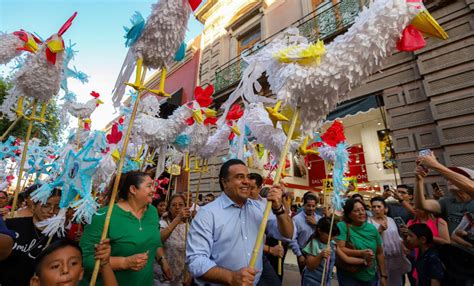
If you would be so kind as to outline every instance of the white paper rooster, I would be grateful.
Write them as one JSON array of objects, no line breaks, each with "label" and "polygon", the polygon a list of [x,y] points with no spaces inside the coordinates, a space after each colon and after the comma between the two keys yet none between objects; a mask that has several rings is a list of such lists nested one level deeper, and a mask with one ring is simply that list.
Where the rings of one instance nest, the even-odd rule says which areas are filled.
[{"label": "white paper rooster", "polygon": [[[136,91],[147,90],[141,83],[142,65],[149,68],[157,69],[161,69],[161,78],[159,90],[148,90],[158,96],[169,96],[164,90],[164,84],[166,76],[167,67],[173,62],[179,49],[184,58],[183,44],[188,20],[191,13],[198,6],[200,1],[172,0],[159,0],[159,2],[152,5],[152,11],[145,23],[141,15],[137,12],[132,18],[132,28],[126,30],[127,36],[126,46],[130,47],[113,91],[113,101],[115,107],[119,107],[125,91],[124,83],[133,87]],[[136,77],[134,83],[126,83],[130,78],[134,69],[136,65]]]},{"label": "white paper rooster", "polygon": [[[368,8],[364,7],[353,24],[346,33],[337,37],[325,47],[319,42],[312,44],[304,37],[300,35],[297,28],[291,28],[287,30],[257,53],[243,59],[249,64],[242,76],[242,80],[238,87],[223,106],[227,111],[237,99],[241,97],[252,103],[265,101],[257,96],[261,89],[258,79],[265,74],[271,90],[282,103],[293,108],[300,108],[302,122],[301,129],[309,134],[321,125],[327,114],[335,108],[338,103],[346,99],[349,91],[360,84],[372,74],[382,67],[384,59],[394,52],[404,30],[410,23],[417,27],[427,23],[438,31],[440,38],[447,38],[446,33],[437,24],[420,1],[416,0],[375,0]],[[425,33],[426,29],[420,26],[420,31]],[[270,114],[273,122],[276,114]]]},{"label": "white paper rooster", "polygon": [[[15,76],[13,88],[9,92],[7,98],[18,98],[18,101],[16,110],[18,115],[23,116],[23,104],[25,98],[33,99],[35,104],[39,102],[42,104],[41,112],[39,117],[29,118],[33,120],[45,121],[45,114],[48,101],[53,97],[58,94],[60,86],[61,77],[61,73],[64,57],[64,43],[62,36],[71,25],[73,20],[77,14],[77,12],[70,17],[57,33],[48,38],[35,54],[30,55],[26,60],[25,63]],[[12,102],[7,99],[6,102]]]},{"label": "white paper rooster", "polygon": [[34,35],[28,32],[23,30],[19,30],[12,33],[0,33],[0,65],[8,64],[11,60],[21,55],[25,51],[29,52],[34,53],[38,50],[38,45],[42,43],[40,39]]},{"label": "white paper rooster", "polygon": [[100,94],[94,91],[93,91],[89,94],[94,98],[89,100],[85,103],[71,102],[66,102],[64,108],[73,116],[79,119],[80,120],[86,120],[90,119],[91,115],[100,104],[103,104],[103,102],[100,98],[99,100]]}]

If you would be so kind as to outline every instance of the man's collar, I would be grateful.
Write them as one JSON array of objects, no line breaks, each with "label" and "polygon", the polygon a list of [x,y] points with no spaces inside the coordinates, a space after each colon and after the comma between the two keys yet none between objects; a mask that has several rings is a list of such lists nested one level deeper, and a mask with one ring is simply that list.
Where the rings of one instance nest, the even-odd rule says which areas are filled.
[{"label": "man's collar", "polygon": [[[222,208],[224,209],[229,207],[232,206],[236,207],[241,208],[239,205],[232,200],[231,200],[223,191],[221,196],[222,198]],[[251,204],[254,202],[253,200],[249,199],[247,199],[244,205]]]}]

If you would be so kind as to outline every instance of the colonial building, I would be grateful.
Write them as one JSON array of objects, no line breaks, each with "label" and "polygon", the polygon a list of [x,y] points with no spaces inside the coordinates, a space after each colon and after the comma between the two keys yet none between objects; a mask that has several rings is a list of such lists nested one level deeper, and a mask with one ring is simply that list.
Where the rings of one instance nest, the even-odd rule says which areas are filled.
[{"label": "colonial building", "polygon": [[[361,189],[370,193],[381,189],[383,185],[393,185],[403,183],[414,184],[415,158],[420,150],[431,148],[443,163],[474,168],[474,71],[473,5],[471,0],[458,0],[426,3],[427,8],[449,34],[449,40],[428,39],[426,48],[413,53],[397,53],[388,59],[384,68],[350,93],[350,100],[341,104],[340,108],[329,115],[329,120],[342,119],[346,127],[348,142],[354,146],[351,152],[351,176],[355,176]],[[199,77],[200,85],[214,83],[216,107],[220,105],[235,88],[240,80],[245,64],[241,59],[242,54],[253,53],[269,42],[282,31],[291,26],[298,27],[303,35],[313,40],[322,39],[327,43],[350,27],[362,7],[371,3],[363,0],[320,1],[316,0],[208,0],[196,13],[198,20],[205,25],[201,40],[201,53]],[[310,158],[309,170],[305,170],[306,175],[301,176],[296,164],[292,164],[287,180],[298,194],[310,189],[322,189],[324,180],[331,174],[316,158]],[[211,162],[210,172],[204,175],[201,184],[201,191],[218,191],[217,172],[221,159],[217,156]],[[427,180],[427,190],[431,189],[430,182],[437,182],[442,186],[446,184],[439,175],[431,172]],[[196,175],[192,175],[193,182],[197,182]]]}]

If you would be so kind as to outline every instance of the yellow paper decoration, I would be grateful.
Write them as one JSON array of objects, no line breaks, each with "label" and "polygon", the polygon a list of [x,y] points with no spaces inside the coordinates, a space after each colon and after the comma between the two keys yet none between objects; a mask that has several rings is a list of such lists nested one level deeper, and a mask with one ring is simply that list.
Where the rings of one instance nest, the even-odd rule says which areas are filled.
[{"label": "yellow paper decoration", "polygon": [[[301,65],[308,65],[319,64],[321,60],[321,57],[326,53],[324,43],[319,39],[317,42],[308,46],[307,48],[303,49],[299,46],[290,46],[287,48],[276,53],[275,56],[280,62],[285,63],[293,63],[295,62]],[[300,51],[297,50],[301,49]]]},{"label": "yellow paper decoration", "polygon": [[[292,138],[293,140],[299,138],[301,135],[301,118],[299,117],[298,116]],[[282,110],[281,114],[288,118],[292,118],[293,116],[294,111],[291,107],[287,106],[284,106],[286,107]],[[288,135],[288,131],[290,126],[290,122],[282,122],[281,125],[283,130],[286,135]]]},{"label": "yellow paper decoration", "polygon": [[423,10],[419,12],[417,16],[413,19],[411,24],[424,34],[445,40],[448,39],[448,35],[445,31],[431,15],[427,10]]}]

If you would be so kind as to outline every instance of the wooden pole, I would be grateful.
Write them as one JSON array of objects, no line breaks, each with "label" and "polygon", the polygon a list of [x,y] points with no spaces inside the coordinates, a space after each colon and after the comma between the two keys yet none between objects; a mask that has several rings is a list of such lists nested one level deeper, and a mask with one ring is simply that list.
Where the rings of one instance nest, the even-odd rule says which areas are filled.
[{"label": "wooden pole", "polygon": [[194,203],[195,207],[195,209],[198,203],[198,197],[200,192],[200,188],[202,177],[202,173],[206,171],[206,168],[204,166],[207,166],[207,159],[205,159],[204,161],[203,159],[203,167],[201,171],[200,169],[200,173],[198,183],[195,194]]},{"label": "wooden pole", "polygon": [[170,173],[169,184],[168,182],[167,192],[165,198],[166,205],[168,203],[170,196],[171,187],[172,183],[173,177],[172,173]]},{"label": "wooden pole", "polygon": [[[332,214],[331,222],[328,239],[327,246],[327,250],[331,249],[330,248],[330,244],[332,233],[334,222],[334,216],[335,218],[334,212],[334,208]],[[325,284],[325,277],[326,273],[327,263],[324,263],[324,266],[322,275],[321,286],[324,286]],[[330,259],[329,257],[328,259]]]},{"label": "wooden pole", "polygon": [[[18,116],[10,125],[6,131],[4,132],[0,138],[0,141],[3,141],[6,137],[20,121],[24,116],[22,115],[23,116]],[[34,102],[32,102],[25,108],[27,109],[31,108],[33,106]]]},{"label": "wooden pole", "polygon": [[[10,218],[13,218],[14,216],[15,209],[18,201],[18,197],[21,187],[21,182],[23,175],[24,169],[24,165],[26,160],[28,148],[29,143],[32,131],[33,123],[33,119],[29,119],[29,122],[25,139],[20,163],[20,167],[18,176],[17,180],[16,189],[14,195],[14,197],[10,214]],[[34,98],[32,111],[31,116],[31,118],[35,118],[38,101],[39,100],[35,99]]]},{"label": "wooden pole", "polygon": [[[286,157],[288,153],[291,141],[295,128],[298,117],[300,112],[300,108],[297,108],[293,115],[288,132],[286,141],[280,156],[279,165],[275,177],[273,184],[274,186],[279,185],[281,179],[281,175],[285,167]],[[267,202],[262,221],[260,225],[256,240],[249,265],[249,267],[254,268],[259,255],[260,247],[262,243],[264,234],[269,216],[272,204],[271,202]]]},{"label": "wooden pole", "polygon": [[[282,275],[282,264],[283,262],[281,257],[279,257],[278,260],[278,267],[277,271],[278,270],[277,274],[280,276]],[[282,247],[282,242],[280,241],[278,241],[278,246]]]},{"label": "wooden pole", "polygon": [[[189,154],[189,150],[186,154],[186,158],[185,159],[186,165],[185,170],[187,170],[188,175],[187,182],[186,203],[186,207],[189,208],[190,202],[190,192],[191,172]],[[184,245],[184,250],[185,248],[184,255],[184,260],[186,257],[186,248],[187,236],[189,229],[189,222],[190,218],[188,218],[187,217],[185,226]],[[184,266],[183,273],[184,273],[183,277],[186,278],[188,274],[187,272],[186,263]]]},{"label": "wooden pole", "polygon": [[[134,104],[132,113],[129,122],[127,131],[124,140],[122,148],[121,153],[119,164],[117,168],[116,175],[112,192],[107,211],[104,225],[100,241],[106,239],[108,230],[110,224],[110,220],[118,191],[122,171],[125,160],[126,155],[131,132],[135,118],[137,113],[140,100],[140,93],[139,91]],[[100,267],[100,259],[96,259],[94,269],[90,282],[90,286],[95,286],[99,271]],[[145,76],[147,67],[143,66],[143,75],[144,76],[140,77],[140,72],[142,69],[142,59],[137,60],[137,79],[141,77],[141,83],[143,83]]]}]

